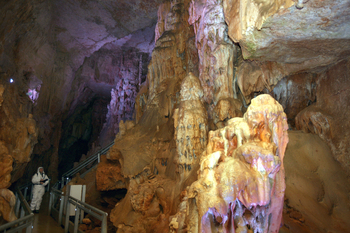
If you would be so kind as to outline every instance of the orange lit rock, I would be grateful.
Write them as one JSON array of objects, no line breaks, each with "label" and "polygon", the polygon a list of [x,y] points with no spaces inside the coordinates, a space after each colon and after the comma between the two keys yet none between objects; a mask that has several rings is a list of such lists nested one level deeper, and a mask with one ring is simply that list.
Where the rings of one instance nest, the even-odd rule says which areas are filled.
[{"label": "orange lit rock", "polygon": [[9,155],[7,147],[6,147],[2,141],[0,141],[0,188],[3,188],[1,189],[7,188],[11,186],[11,173],[13,169],[12,167],[13,161],[12,157]]},{"label": "orange lit rock", "polygon": [[350,96],[349,91],[347,91],[350,87],[349,74],[350,64],[350,60],[345,60],[329,68],[325,71],[317,75],[318,79],[316,89],[316,102],[303,110],[296,116],[295,120],[296,128],[302,130],[307,133],[311,133],[319,135],[321,139],[327,143],[331,150],[335,158],[350,175],[350,154],[348,148],[350,148],[350,143],[348,139],[350,136],[350,122],[349,124],[350,114],[349,104]]},{"label": "orange lit rock", "polygon": [[16,200],[16,198],[12,191],[11,191],[7,189],[0,189],[0,217],[2,217],[5,221],[9,222],[13,221],[17,219],[15,215],[14,211]]},{"label": "orange lit rock", "polygon": [[97,190],[101,191],[105,191],[119,189],[126,188],[126,186],[124,178],[121,172],[121,170],[120,163],[117,161],[107,160],[105,155],[101,156],[101,161],[98,165],[96,172],[96,184]]},{"label": "orange lit rock", "polygon": [[195,165],[197,164],[207,143],[207,130],[208,132],[207,113],[202,101],[203,91],[199,79],[190,72],[182,82],[180,94],[181,96],[181,102],[179,108],[175,110],[174,117],[175,138],[178,157],[176,161],[179,167],[180,176],[188,177],[187,176]]}]

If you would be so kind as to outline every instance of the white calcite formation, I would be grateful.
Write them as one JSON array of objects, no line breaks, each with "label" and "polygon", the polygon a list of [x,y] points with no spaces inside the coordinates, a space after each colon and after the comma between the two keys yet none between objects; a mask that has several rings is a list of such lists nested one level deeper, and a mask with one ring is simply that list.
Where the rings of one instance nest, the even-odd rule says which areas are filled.
[{"label": "white calcite formation", "polygon": [[208,143],[206,153],[201,157],[198,179],[186,190],[187,194],[180,205],[180,210],[172,219],[170,226],[172,232],[278,232],[282,218],[285,185],[283,159],[288,140],[286,116],[281,105],[269,95],[261,95],[253,99],[243,118],[230,119],[227,126],[218,130],[209,132]]},{"label": "white calcite formation", "polygon": [[203,91],[199,79],[190,72],[182,82],[180,94],[181,96],[181,100],[180,107],[175,110],[174,121],[176,147],[178,155],[176,162],[178,165],[180,176],[187,176],[193,167],[194,163],[198,164],[199,159],[207,143],[207,134],[208,130],[207,117],[207,113],[202,101],[203,95]]}]

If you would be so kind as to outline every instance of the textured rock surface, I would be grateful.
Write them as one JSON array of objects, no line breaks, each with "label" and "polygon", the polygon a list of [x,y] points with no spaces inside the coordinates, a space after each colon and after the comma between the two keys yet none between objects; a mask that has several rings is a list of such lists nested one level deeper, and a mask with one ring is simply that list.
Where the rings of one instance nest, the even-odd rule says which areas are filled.
[{"label": "textured rock surface", "polygon": [[288,122],[291,127],[295,128],[295,118],[298,113],[316,101],[316,92],[317,84],[316,86],[317,75],[310,73],[302,73],[300,74],[292,75],[285,78],[280,81],[275,87],[271,93],[274,98],[282,105],[286,114],[288,118]]},{"label": "textured rock surface", "polygon": [[228,34],[235,42],[239,42],[242,48],[243,56],[250,59],[257,59],[261,61],[275,61],[279,63],[298,63],[300,67],[299,70],[304,68],[309,69],[333,63],[349,55],[349,26],[348,20],[349,10],[349,1],[344,1],[340,0],[334,1],[329,0],[320,2],[315,2],[309,1],[304,4],[304,8],[300,10],[293,6],[293,1],[288,0],[256,1],[248,1],[224,0],[225,18],[229,26]]},{"label": "textured rock surface", "polygon": [[203,91],[199,79],[190,72],[185,78],[182,83],[180,92],[181,98],[179,109],[176,109],[174,115],[174,124],[175,132],[174,137],[176,141],[176,148],[179,156],[176,161],[181,176],[187,177],[194,165],[197,165],[201,155],[206,146],[208,129],[207,116],[206,110],[202,101],[203,95]]},{"label": "textured rock surface", "polygon": [[[210,132],[207,146],[206,155],[201,158],[198,179],[187,190],[187,206],[184,212],[185,216],[181,218],[179,214],[172,219],[170,226],[173,232],[211,232],[215,231],[246,232],[250,229],[260,232],[277,232],[281,222],[285,187],[283,159],[288,140],[286,117],[281,106],[270,95],[260,95],[253,100],[243,118],[234,118],[228,121],[228,126],[218,130]],[[184,224],[180,221],[186,220]]]},{"label": "textured rock surface", "polygon": [[350,95],[348,91],[347,91],[350,86],[349,76],[350,60],[345,60],[331,67],[318,75],[318,78],[316,90],[316,97],[317,101],[299,113],[296,118],[296,127],[304,131],[305,132],[317,134],[328,144],[336,160],[340,162],[345,170],[350,174],[350,154],[349,150],[350,146],[348,138],[350,131],[350,126],[349,122],[350,116],[349,111]]},{"label": "textured rock surface", "polygon": [[307,134],[300,131],[288,131],[289,140],[284,161],[286,176],[286,185],[284,215],[284,226],[280,232],[286,233],[291,232],[347,232],[350,224],[348,220],[350,216],[350,198],[349,194],[350,190],[349,181],[340,163],[334,160],[330,149],[317,135]]},{"label": "textured rock surface", "polygon": [[241,107],[238,101],[234,100],[237,96],[236,90],[232,79],[234,71],[234,63],[238,57],[237,48],[228,37],[227,32],[227,25],[225,24],[223,6],[221,1],[192,1],[189,9],[190,15],[189,22],[194,28],[196,35],[196,46],[198,50],[199,62],[199,76],[204,92],[204,100],[210,105],[210,109],[215,111],[209,111],[209,116],[214,119],[214,123],[237,116],[241,116]]},{"label": "textured rock surface", "polygon": [[[20,92],[20,88],[14,83],[6,83],[7,79],[3,80],[2,91],[2,103],[0,106],[0,158],[1,162],[0,164],[1,168],[0,177],[0,188],[7,188],[24,174],[24,168],[31,159],[31,154],[33,150],[34,146],[37,141],[38,131],[35,121],[32,114],[30,114],[30,108],[32,107],[32,103],[26,94]],[[20,109],[16,107],[20,105]]]},{"label": "textured rock surface", "polygon": [[16,200],[16,198],[12,191],[11,191],[7,189],[0,189],[0,218],[4,219],[5,221],[9,222],[13,221],[17,219],[15,215],[14,211]]},{"label": "textured rock surface", "polygon": [[185,0],[186,1],[172,1],[168,8],[169,3],[165,3],[159,8],[164,10],[165,12],[161,11],[157,14],[166,15],[165,24],[158,24],[157,29],[159,33],[159,37],[152,55],[152,59],[149,65],[147,78],[148,80],[148,107],[157,107],[161,117],[167,116],[167,117],[171,116],[174,105],[179,102],[179,97],[173,94],[179,91],[181,82],[185,77],[187,73],[192,71],[195,75],[197,71],[198,59],[197,52],[194,43],[194,35],[192,27],[188,26],[187,21],[189,16],[187,10],[189,6],[189,1]]},{"label": "textured rock surface", "polygon": [[101,156],[101,162],[98,164],[96,172],[96,186],[98,191],[104,191],[127,188],[126,187],[125,180],[122,174],[121,173],[121,168],[120,164],[118,160],[108,160],[105,156]]}]

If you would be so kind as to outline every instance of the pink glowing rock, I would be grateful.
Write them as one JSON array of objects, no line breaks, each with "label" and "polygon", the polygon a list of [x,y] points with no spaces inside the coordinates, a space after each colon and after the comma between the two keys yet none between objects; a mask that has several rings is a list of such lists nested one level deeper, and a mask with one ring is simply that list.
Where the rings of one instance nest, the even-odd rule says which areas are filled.
[{"label": "pink glowing rock", "polygon": [[248,232],[248,230],[256,232],[278,232],[281,223],[285,186],[283,160],[286,146],[288,141],[286,116],[281,105],[269,95],[261,95],[253,99],[243,118],[234,118],[228,121],[228,126],[209,133],[207,151],[201,158],[197,181],[190,186],[187,192],[186,210],[179,214],[175,215],[171,222],[172,232],[184,232],[180,229],[175,227],[184,216],[188,232]]}]

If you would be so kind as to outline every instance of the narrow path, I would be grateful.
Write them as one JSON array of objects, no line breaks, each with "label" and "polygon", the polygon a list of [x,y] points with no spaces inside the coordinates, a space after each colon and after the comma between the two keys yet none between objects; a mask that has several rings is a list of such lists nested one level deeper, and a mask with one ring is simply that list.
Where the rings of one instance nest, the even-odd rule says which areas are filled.
[{"label": "narrow path", "polygon": [[41,208],[38,214],[35,214],[33,230],[32,232],[35,233],[62,233],[65,231],[64,230],[52,217],[48,215],[49,197],[49,192],[46,192],[43,197],[43,201],[41,205]]}]

